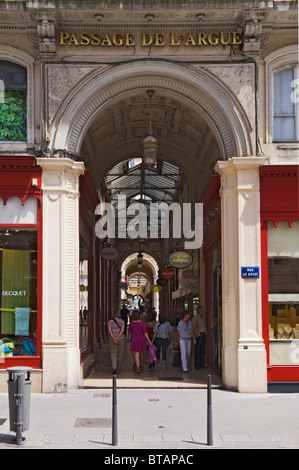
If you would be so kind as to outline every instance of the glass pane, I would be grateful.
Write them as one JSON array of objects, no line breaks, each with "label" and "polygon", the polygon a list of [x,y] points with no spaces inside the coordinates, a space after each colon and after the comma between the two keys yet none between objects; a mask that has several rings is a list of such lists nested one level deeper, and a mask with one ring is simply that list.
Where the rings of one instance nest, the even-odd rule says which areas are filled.
[{"label": "glass pane", "polygon": [[27,90],[27,69],[20,65],[13,62],[7,61],[0,61],[0,79],[4,81],[5,86],[5,90]]},{"label": "glass pane", "polygon": [[[299,338],[298,340],[278,341],[270,341],[270,363],[273,365],[294,365],[299,364]],[[299,324],[298,326],[298,333],[299,331]]]},{"label": "glass pane", "polygon": [[5,229],[1,228],[0,233],[0,312],[1,316],[0,329],[0,357],[15,356],[36,356],[37,322],[37,235],[36,230],[15,229],[9,228]]},{"label": "glass pane", "polygon": [[273,124],[273,136],[274,140],[278,141],[289,140],[295,140],[295,117],[293,116],[291,117],[274,117]]},{"label": "glass pane", "polygon": [[291,84],[294,79],[294,69],[288,69],[278,73],[274,75],[274,104],[275,114],[294,114],[294,104],[291,99],[291,95],[293,91]]},{"label": "glass pane", "polygon": [[293,91],[291,84],[294,78],[294,68],[289,68],[291,69],[284,70],[274,75],[274,109],[273,132],[273,136],[274,140],[296,140],[295,129],[295,107],[293,101],[292,103],[291,95]]},{"label": "glass pane", "polygon": [[299,221],[295,221],[291,228],[286,221],[280,221],[275,228],[272,222],[268,222],[267,228],[268,238],[268,256],[272,257],[277,256],[288,256],[292,257],[299,258]]},{"label": "glass pane", "polygon": [[27,199],[23,207],[22,203],[19,197],[13,196],[8,199],[6,205],[0,197],[0,224],[37,224],[37,199],[33,197]]},{"label": "glass pane", "polygon": [[269,297],[269,327],[270,349],[270,362],[272,365],[285,364],[299,364],[299,222],[295,221],[291,228],[287,222],[279,222],[276,228],[271,222],[268,222],[268,275]]}]

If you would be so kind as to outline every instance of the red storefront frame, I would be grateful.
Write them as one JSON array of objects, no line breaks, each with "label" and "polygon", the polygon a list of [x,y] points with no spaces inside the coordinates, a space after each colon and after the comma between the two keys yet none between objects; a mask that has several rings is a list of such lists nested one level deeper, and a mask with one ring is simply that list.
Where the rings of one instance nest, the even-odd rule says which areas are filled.
[{"label": "red storefront frame", "polygon": [[37,224],[0,224],[0,227],[12,228],[36,228],[37,232],[37,249],[38,253],[37,278],[37,356],[19,356],[5,357],[4,361],[0,363],[0,369],[4,369],[14,366],[26,366],[38,369],[42,369],[42,272],[42,191],[41,187],[42,181],[42,173],[41,168],[36,166],[35,157],[25,156],[0,156],[0,197],[5,204],[10,197],[15,196],[19,197],[23,205],[28,197],[35,197],[37,200]]},{"label": "red storefront frame", "polygon": [[260,171],[261,222],[261,277],[262,299],[262,320],[263,336],[265,343],[267,355],[267,376],[268,382],[295,382],[299,381],[299,365],[270,365],[269,337],[268,288],[268,254],[267,231],[267,222],[272,221],[275,226],[281,221],[287,221],[291,227],[295,220],[299,220],[299,187],[298,172],[299,166],[295,165],[276,165],[262,167]]}]

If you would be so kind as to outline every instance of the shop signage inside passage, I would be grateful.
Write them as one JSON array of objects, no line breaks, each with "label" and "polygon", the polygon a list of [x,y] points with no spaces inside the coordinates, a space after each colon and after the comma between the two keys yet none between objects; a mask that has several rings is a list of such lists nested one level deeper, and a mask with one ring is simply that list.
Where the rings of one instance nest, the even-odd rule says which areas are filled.
[{"label": "shop signage inside passage", "polygon": [[175,271],[170,268],[166,268],[161,271],[161,278],[168,280],[166,279],[173,279],[175,276]]},{"label": "shop signage inside passage", "polygon": [[87,46],[116,47],[134,47],[140,44],[142,48],[151,46],[158,47],[171,46],[169,47],[190,46],[209,46],[242,45],[242,33],[238,31],[204,32],[200,31],[192,32],[184,32],[180,33],[176,32],[162,33],[164,32],[142,33],[137,37],[133,32],[117,32],[113,33],[101,32],[72,32],[60,31],[58,44],[62,46]]},{"label": "shop signage inside passage", "polygon": [[169,257],[168,261],[171,266],[178,269],[184,269],[188,267],[192,264],[193,260],[193,257],[189,252],[181,250],[182,251],[176,251],[170,254]]}]

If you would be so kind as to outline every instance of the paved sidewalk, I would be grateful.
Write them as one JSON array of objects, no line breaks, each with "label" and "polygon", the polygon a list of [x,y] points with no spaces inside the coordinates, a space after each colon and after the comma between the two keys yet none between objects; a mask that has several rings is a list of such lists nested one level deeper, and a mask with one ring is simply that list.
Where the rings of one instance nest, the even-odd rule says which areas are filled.
[{"label": "paved sidewalk", "polygon": [[112,387],[103,389],[84,389],[72,390],[66,393],[40,394],[31,394],[30,421],[29,429],[23,432],[24,442],[18,447],[15,441],[15,433],[9,430],[8,394],[0,394],[0,449],[62,449],[101,449],[107,451],[107,455],[121,455],[120,451],[141,449],[172,449],[176,452],[180,449],[195,452],[200,449],[232,449],[299,448],[299,421],[298,416],[299,394],[243,394],[217,389],[212,389],[213,446],[207,446],[207,389],[130,389],[122,388],[117,390],[117,429],[118,445],[112,447]]}]

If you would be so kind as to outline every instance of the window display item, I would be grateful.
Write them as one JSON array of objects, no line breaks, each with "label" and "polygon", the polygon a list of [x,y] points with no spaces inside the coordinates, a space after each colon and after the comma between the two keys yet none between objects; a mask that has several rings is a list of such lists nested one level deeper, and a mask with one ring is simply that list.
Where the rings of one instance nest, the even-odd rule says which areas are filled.
[{"label": "window display item", "polygon": [[278,324],[277,329],[277,338],[280,339],[288,339],[293,338],[293,331],[292,327],[288,324]]},{"label": "window display item", "polygon": [[24,308],[18,307],[16,308],[15,309],[15,335],[28,336],[29,336],[29,328],[30,312],[30,308]]},{"label": "window display item", "polygon": [[294,338],[297,339],[299,339],[299,324],[296,324],[294,328],[293,329]]},{"label": "window display item", "polygon": [[2,338],[0,341],[0,356],[5,357],[9,356],[13,356],[14,342],[9,338]]}]

